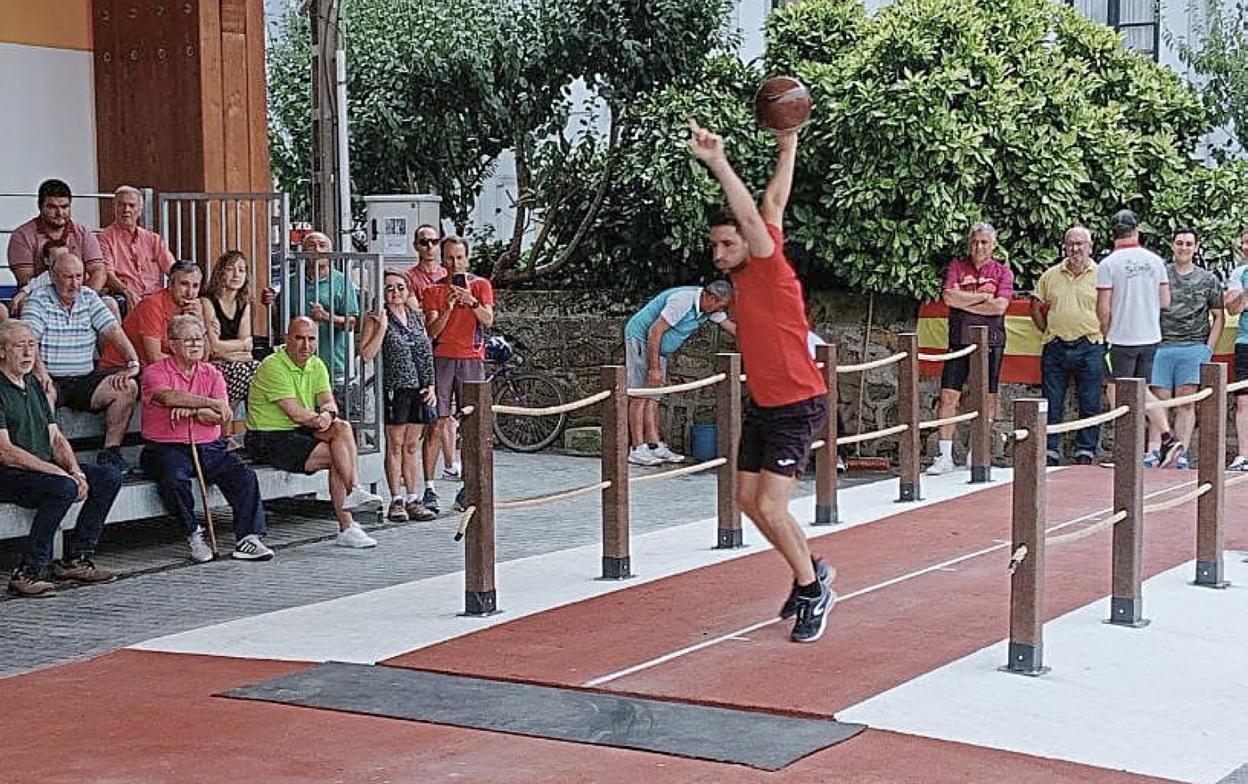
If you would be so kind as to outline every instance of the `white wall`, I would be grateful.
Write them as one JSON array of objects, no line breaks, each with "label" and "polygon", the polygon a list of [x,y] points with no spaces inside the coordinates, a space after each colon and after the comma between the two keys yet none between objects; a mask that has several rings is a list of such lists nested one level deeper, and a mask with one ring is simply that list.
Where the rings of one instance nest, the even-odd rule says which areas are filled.
[{"label": "white wall", "polygon": [[[0,117],[0,193],[34,193],[42,180],[53,177],[65,180],[75,192],[89,193],[98,190],[93,69],[92,52],[23,45],[0,42],[0,106],[6,107]],[[0,198],[0,267],[8,263],[3,251],[7,246],[9,230],[38,213],[34,198]],[[74,200],[73,217],[91,227],[98,226],[97,204],[91,199]]]}]

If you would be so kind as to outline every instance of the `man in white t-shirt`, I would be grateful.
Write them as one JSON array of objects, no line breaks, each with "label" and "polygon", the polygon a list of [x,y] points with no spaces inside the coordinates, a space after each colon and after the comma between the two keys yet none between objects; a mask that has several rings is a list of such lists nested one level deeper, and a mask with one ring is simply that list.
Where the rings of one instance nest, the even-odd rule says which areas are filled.
[{"label": "man in white t-shirt", "polygon": [[[1131,378],[1151,379],[1154,353],[1161,341],[1160,311],[1170,307],[1170,287],[1165,265],[1160,257],[1140,245],[1137,218],[1132,211],[1123,209],[1113,215],[1110,228],[1115,249],[1097,267],[1097,314],[1103,336],[1111,346],[1111,371],[1114,379]],[[1157,409],[1149,412],[1150,423],[1161,436],[1161,445],[1157,453],[1157,463],[1169,467],[1183,451],[1183,446],[1169,432],[1164,411]],[[1157,399],[1146,389],[1146,398],[1151,401]]]}]

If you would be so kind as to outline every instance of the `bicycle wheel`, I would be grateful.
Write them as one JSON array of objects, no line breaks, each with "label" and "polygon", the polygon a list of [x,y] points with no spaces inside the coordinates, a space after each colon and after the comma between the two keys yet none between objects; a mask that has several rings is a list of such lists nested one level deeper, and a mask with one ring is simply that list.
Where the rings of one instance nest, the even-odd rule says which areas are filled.
[{"label": "bicycle wheel", "polygon": [[[497,440],[510,449],[520,452],[535,452],[547,447],[557,439],[566,425],[567,417],[563,412],[559,414],[538,417],[497,414],[494,420],[494,433]],[[546,375],[535,372],[524,372],[495,378],[494,404],[536,408],[560,405],[565,401],[561,387]]]}]

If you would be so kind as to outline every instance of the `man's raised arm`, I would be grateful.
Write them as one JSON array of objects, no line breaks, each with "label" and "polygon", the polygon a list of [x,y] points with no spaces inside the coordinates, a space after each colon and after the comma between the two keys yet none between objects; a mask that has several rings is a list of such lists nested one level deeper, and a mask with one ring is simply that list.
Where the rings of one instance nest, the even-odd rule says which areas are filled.
[{"label": "man's raised arm", "polygon": [[779,227],[783,226],[783,215],[790,196],[794,174],[797,145],[797,131],[778,133],[777,138],[779,153],[775,170],[764,194],[761,206],[761,215],[765,223]]},{"label": "man's raised arm", "polygon": [[732,168],[725,156],[722,137],[703,128],[695,120],[689,120],[689,126],[691,131],[690,146],[694,155],[705,164],[721,185],[729,208],[738,223],[739,229],[748,246],[752,256],[760,258],[770,257],[775,252],[775,245],[750,191]]}]

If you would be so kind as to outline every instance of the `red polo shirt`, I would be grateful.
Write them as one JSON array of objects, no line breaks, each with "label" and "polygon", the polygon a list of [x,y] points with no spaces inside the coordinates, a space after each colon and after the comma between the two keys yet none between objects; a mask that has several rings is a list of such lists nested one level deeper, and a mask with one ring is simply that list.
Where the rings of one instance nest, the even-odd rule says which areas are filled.
[{"label": "red polo shirt", "polygon": [[791,404],[826,394],[827,388],[815,363],[808,353],[807,338],[810,328],[806,317],[802,286],[783,251],[783,234],[779,226],[767,225],[776,246],[770,258],[752,257],[731,278],[735,290],[733,312],[749,394],[758,406],[771,408]]},{"label": "red polo shirt", "polygon": [[[168,324],[173,317],[181,313],[167,287],[142,300],[126,317],[122,323],[123,330],[138,354],[141,364],[145,367],[154,360],[145,353],[141,338],[145,336],[159,339],[161,351],[167,356],[169,352],[167,332]],[[100,356],[99,365],[104,368],[125,367],[127,360],[112,342],[106,342]]]}]

